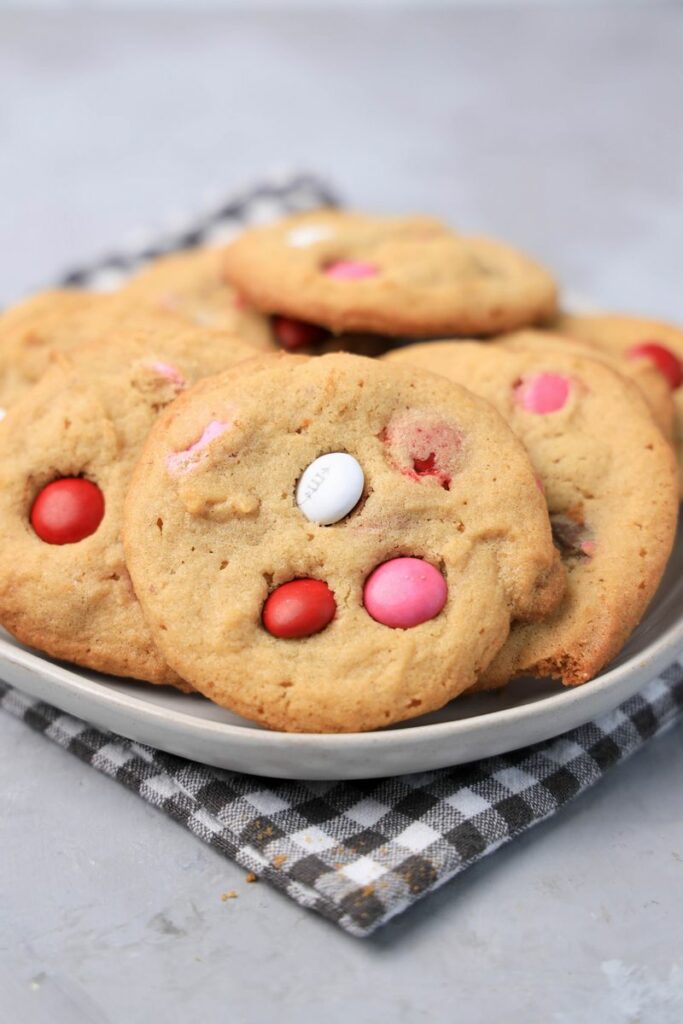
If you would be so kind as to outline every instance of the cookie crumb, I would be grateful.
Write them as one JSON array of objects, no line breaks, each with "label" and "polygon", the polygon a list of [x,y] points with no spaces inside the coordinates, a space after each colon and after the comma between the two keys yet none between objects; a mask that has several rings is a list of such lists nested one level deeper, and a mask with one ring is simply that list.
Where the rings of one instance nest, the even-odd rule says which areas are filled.
[{"label": "cookie crumb", "polygon": [[248,883],[256,883],[258,880],[258,876],[253,872],[249,872],[246,876],[245,881]]},{"label": "cookie crumb", "polygon": [[278,854],[273,857],[272,861],[274,868],[280,868],[286,863],[287,859],[287,855],[283,854]]},{"label": "cookie crumb", "polygon": [[234,890],[229,890],[223,893],[222,893],[220,898],[222,902],[226,902],[226,901],[238,898],[238,893]]}]

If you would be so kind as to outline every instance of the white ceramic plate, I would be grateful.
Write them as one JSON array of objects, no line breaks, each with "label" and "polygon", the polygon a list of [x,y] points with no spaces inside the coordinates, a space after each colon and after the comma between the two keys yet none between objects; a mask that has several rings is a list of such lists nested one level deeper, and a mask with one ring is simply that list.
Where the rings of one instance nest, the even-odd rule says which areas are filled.
[{"label": "white ceramic plate", "polygon": [[178,755],[218,767],[271,777],[313,779],[367,778],[422,771],[462,763],[548,739],[615,708],[671,662],[683,648],[683,538],[681,531],[664,580],[646,617],[616,661],[595,680],[571,690],[549,681],[518,680],[501,693],[459,698],[440,711],[382,731],[360,734],[329,735],[270,732],[235,716],[197,695],[185,695],[170,689],[125,682],[52,661],[24,648],[5,634],[0,635],[0,675],[11,684],[95,725]]}]

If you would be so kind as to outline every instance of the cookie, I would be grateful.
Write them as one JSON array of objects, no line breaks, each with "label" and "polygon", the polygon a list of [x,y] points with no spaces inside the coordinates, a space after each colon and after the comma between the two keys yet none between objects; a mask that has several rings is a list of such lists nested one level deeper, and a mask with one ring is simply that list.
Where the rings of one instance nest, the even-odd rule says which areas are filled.
[{"label": "cookie", "polygon": [[[48,367],[53,352],[66,352],[84,345],[102,342],[116,345],[119,331],[129,329],[176,332],[185,329],[185,322],[175,315],[120,301],[118,293],[103,294],[82,290],[42,292],[6,311],[0,318],[0,407],[5,411],[37,382]],[[203,336],[198,330],[194,336],[200,341]]]},{"label": "cookie", "polygon": [[556,612],[540,623],[515,625],[506,644],[483,675],[484,685],[499,685],[518,675],[553,676],[572,686],[593,678],[618,652],[639,621],[656,590],[672,548],[677,517],[677,480],[675,460],[638,389],[606,364],[554,346],[545,353],[537,346],[527,349],[469,342],[439,342],[411,346],[386,357],[392,364],[431,370],[462,384],[494,405],[526,446],[547,500],[556,543],[567,571],[567,594]]},{"label": "cookie", "polygon": [[673,443],[675,438],[675,408],[671,389],[665,377],[649,359],[641,359],[624,361],[623,356],[606,349],[601,349],[570,335],[548,330],[527,329],[500,336],[494,342],[513,349],[533,350],[543,354],[551,351],[568,352],[603,362],[636,384],[648,404],[652,416],[667,440]]},{"label": "cookie", "polygon": [[224,247],[203,247],[175,253],[156,259],[131,279],[118,293],[118,298],[133,305],[141,304],[154,309],[172,313],[197,326],[225,330],[237,335],[256,349],[266,351],[275,348],[269,319],[249,308],[241,295],[227,283],[223,271]]},{"label": "cookie", "polygon": [[225,253],[224,248],[203,248],[176,253],[157,259],[133,278],[117,295],[124,302],[174,314],[197,325],[230,330],[262,352],[281,349],[308,354],[318,354],[347,350],[370,356],[378,356],[392,347],[391,339],[365,334],[337,336],[320,326],[283,316],[266,316],[249,307],[240,294],[226,280],[224,271]]},{"label": "cookie", "polygon": [[3,413],[38,380],[48,365],[50,352],[54,349],[63,350],[85,343],[94,318],[97,318],[109,308],[108,296],[81,290],[65,290],[43,291],[4,311],[0,316],[0,409]]},{"label": "cookie", "polygon": [[116,292],[99,293],[73,289],[42,292],[12,307],[0,316],[0,409],[7,410],[47,369],[51,352],[64,351],[109,337],[113,327],[154,327],[158,320],[172,330],[184,324],[229,332],[260,351],[276,348],[268,320],[245,305],[221,276],[221,249],[200,249],[171,255],[156,261]]},{"label": "cookie", "polygon": [[511,620],[545,615],[560,600],[565,580],[552,543],[546,508],[524,450],[492,407],[448,381],[353,355],[339,354],[311,358],[283,355],[253,361],[241,370],[202,381],[163,415],[146,443],[127,497],[124,534],[127,564],[156,641],[172,666],[210,699],[268,727],[282,730],[336,732],[375,729],[438,708],[471,684],[507,638]]},{"label": "cookie", "polygon": [[106,345],[90,345],[55,357],[45,376],[8,413],[1,430],[0,467],[0,623],[18,639],[51,655],[103,672],[161,683],[179,681],[157,650],[136,599],[124,561],[120,529],[124,494],[140,447],[158,413],[190,383],[212,371],[221,370],[252,354],[251,348],[221,333],[182,326],[174,330],[116,330]]},{"label": "cookie", "polygon": [[[679,465],[681,494],[683,495],[683,329],[663,322],[637,317],[613,314],[564,315],[556,322],[559,330],[621,360],[623,372],[634,379],[642,388],[651,404],[660,402],[662,388],[668,388],[674,404],[675,419],[674,432]],[[660,376],[659,395],[655,393],[653,385],[646,382],[646,372],[651,376],[654,370]]]},{"label": "cookie", "polygon": [[335,333],[356,332],[401,337],[419,337],[449,334],[475,334],[488,335],[534,323],[554,313],[557,289],[549,273],[525,255],[502,243],[484,238],[460,236],[431,217],[388,218],[326,209],[288,217],[274,224],[248,230],[225,249],[226,277],[256,309],[322,327]]}]

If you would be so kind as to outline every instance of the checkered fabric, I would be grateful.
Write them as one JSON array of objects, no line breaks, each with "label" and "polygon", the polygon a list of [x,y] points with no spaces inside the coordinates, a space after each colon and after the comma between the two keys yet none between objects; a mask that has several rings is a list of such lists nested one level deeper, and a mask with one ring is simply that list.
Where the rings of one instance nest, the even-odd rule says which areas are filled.
[{"label": "checkered fabric", "polygon": [[88,724],[0,683],[0,706],[175,819],[208,844],[276,886],[300,904],[324,915],[353,935],[364,937],[494,849],[551,815],[683,714],[683,664],[676,663],[614,712],[546,743],[451,769],[361,782],[297,782],[268,779],[213,769],[92,728]]},{"label": "checkered fabric", "polygon": [[174,251],[204,245],[227,243],[246,227],[270,221],[284,215],[318,207],[338,205],[336,196],[324,182],[306,173],[277,180],[271,180],[252,186],[178,230],[154,235],[144,244],[139,244],[127,251],[119,250],[64,273],[56,283],[63,287],[84,287],[100,290],[110,290],[119,286],[133,273],[151,260]]},{"label": "checkered fabric", "polygon": [[[674,664],[613,713],[544,744],[456,768],[363,782],[295,782],[266,779],[213,769],[98,730],[0,682],[0,706],[97,769],[127,786],[218,850],[276,886],[299,903],[326,916],[354,936],[364,937],[485,855],[558,810],[683,714],[683,662]],[[230,202],[191,228],[135,253],[112,256],[67,275],[60,283],[110,288],[151,257],[167,251],[231,237],[245,224],[264,220],[279,213],[334,202],[333,194],[313,178],[303,175],[285,182],[261,186]]]}]

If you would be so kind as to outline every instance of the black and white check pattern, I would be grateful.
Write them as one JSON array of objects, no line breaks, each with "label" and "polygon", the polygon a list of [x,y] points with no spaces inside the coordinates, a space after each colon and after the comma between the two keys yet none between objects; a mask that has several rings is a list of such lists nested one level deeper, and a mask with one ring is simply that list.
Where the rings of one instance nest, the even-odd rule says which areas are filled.
[{"label": "black and white check pattern", "polygon": [[138,269],[157,257],[179,250],[204,245],[227,243],[246,227],[270,221],[285,214],[299,212],[317,207],[337,205],[337,198],[324,182],[307,174],[300,174],[279,180],[272,180],[250,187],[181,229],[151,238],[148,243],[125,251],[118,250],[82,267],[74,268],[60,277],[56,284],[65,287],[84,287],[100,290],[110,290],[119,286]]},{"label": "black and white check pattern", "polygon": [[[364,782],[296,782],[272,780],[213,769],[95,729],[85,723],[0,682],[0,706],[96,768],[127,786],[218,850],[270,882],[299,903],[324,915],[355,936],[365,936],[473,863],[553,813],[683,714],[683,662],[676,663],[613,713],[544,744],[456,768]],[[112,256],[65,276],[61,284],[112,287],[148,259],[166,251],[229,238],[245,225],[283,213],[335,202],[332,194],[312,177],[300,176],[286,182],[262,185],[229,203],[191,228],[135,253]]]},{"label": "black and white check pattern", "polygon": [[294,782],[267,779],[212,769],[102,731],[0,683],[0,705],[92,766],[127,786],[218,850],[276,886],[299,903],[324,915],[355,936],[364,937],[485,855],[551,815],[683,714],[683,664],[676,663],[613,713],[551,741],[456,768],[364,782]]}]

